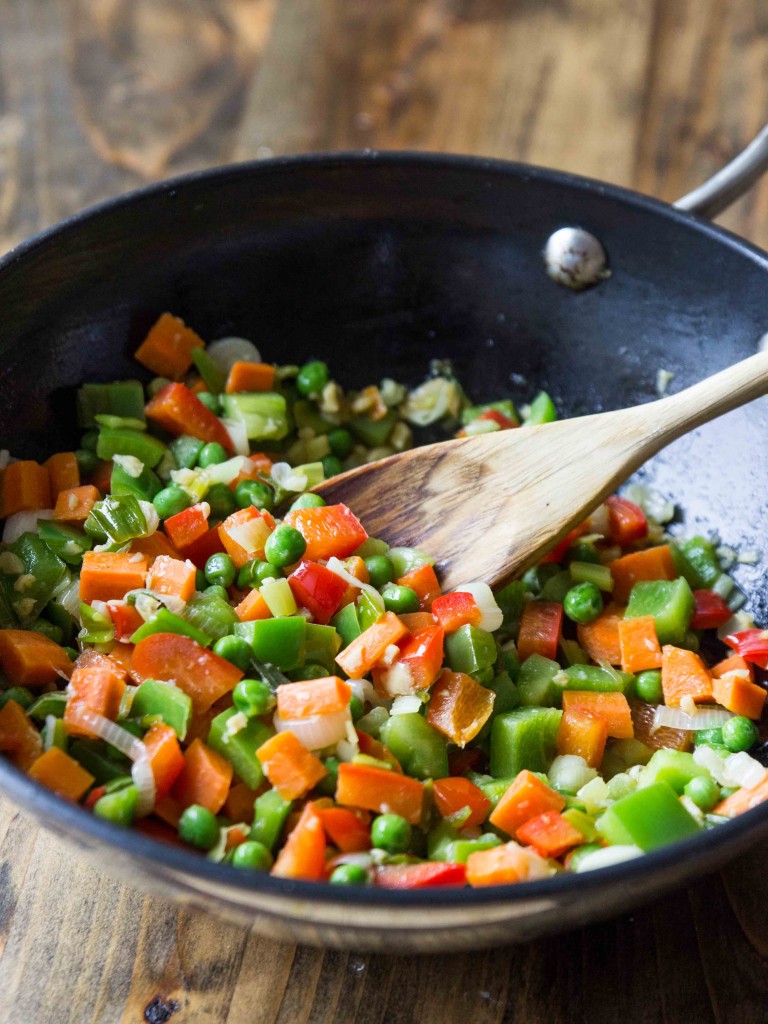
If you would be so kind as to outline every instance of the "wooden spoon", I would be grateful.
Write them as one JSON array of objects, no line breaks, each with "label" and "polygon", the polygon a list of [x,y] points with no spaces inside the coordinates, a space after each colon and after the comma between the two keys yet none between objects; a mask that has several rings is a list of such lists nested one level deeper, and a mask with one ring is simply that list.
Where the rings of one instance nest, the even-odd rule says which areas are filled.
[{"label": "wooden spoon", "polygon": [[372,536],[383,538],[392,546],[418,547],[434,556],[445,591],[474,580],[497,583],[535,563],[649,458],[686,432],[768,392],[768,351],[751,356],[679,393],[643,405],[546,424],[451,440],[413,449],[341,474],[314,488],[330,503],[343,502],[350,506]]}]

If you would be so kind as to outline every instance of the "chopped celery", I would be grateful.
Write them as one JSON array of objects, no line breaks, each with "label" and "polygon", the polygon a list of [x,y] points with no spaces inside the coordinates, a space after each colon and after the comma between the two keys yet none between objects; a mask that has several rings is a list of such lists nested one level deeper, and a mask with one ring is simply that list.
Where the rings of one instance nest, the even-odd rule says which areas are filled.
[{"label": "chopped celery", "polygon": [[596,821],[597,830],[606,841],[613,845],[635,845],[646,852],[698,833],[701,827],[682,805],[670,784],[662,781],[637,790],[613,803]]},{"label": "chopped celery", "polygon": [[557,420],[557,412],[553,400],[545,391],[540,391],[531,403],[524,421],[525,425],[536,425],[551,422]]},{"label": "chopped celery", "polygon": [[364,559],[375,556],[382,555],[387,555],[389,548],[388,544],[384,541],[377,538],[369,537],[357,548],[353,554]]},{"label": "chopped celery", "polygon": [[135,644],[149,636],[160,633],[171,633],[189,637],[207,648],[213,640],[205,632],[163,607],[156,612],[152,619],[146,622],[135,631],[130,638],[130,642]]},{"label": "chopped celery", "polygon": [[522,663],[518,677],[518,687],[519,703],[524,706],[559,706],[561,701],[561,688],[554,680],[556,675],[561,671],[560,666],[557,662],[536,654],[532,654]]},{"label": "chopped celery", "polygon": [[495,699],[493,707],[493,715],[502,714],[518,706],[521,702],[519,687],[513,682],[509,674],[505,671],[497,674],[486,687],[495,693]]},{"label": "chopped celery", "polygon": [[92,428],[96,422],[94,417],[98,414],[108,414],[144,421],[144,390],[140,382],[135,380],[129,380],[103,384],[95,383],[86,383],[79,389],[77,398],[78,424],[85,429]]},{"label": "chopped celery", "polygon": [[217,640],[233,632],[235,624],[240,621],[232,606],[223,598],[215,594],[200,594],[190,600],[184,609],[183,616],[187,621],[213,639]]},{"label": "chopped celery", "polygon": [[147,519],[135,494],[122,494],[120,495],[109,495],[102,500],[95,503],[86,521],[86,528],[92,535],[98,530],[114,543],[119,545],[147,534]]},{"label": "chopped celery", "polygon": [[610,592],[613,588],[613,580],[610,568],[603,565],[580,561],[572,561],[569,565],[569,573],[574,583],[590,582],[603,591]]},{"label": "chopped celery", "polygon": [[370,448],[376,448],[385,444],[399,418],[397,411],[390,410],[378,420],[374,420],[367,416],[361,415],[352,415],[348,423],[349,428],[362,444]]},{"label": "chopped celery", "polygon": [[390,717],[381,728],[380,733],[381,740],[401,764],[406,774],[421,779],[431,778],[435,779],[444,778],[448,775],[447,743],[444,737],[427,723],[426,719],[418,713],[409,713]]},{"label": "chopped celery", "polygon": [[514,777],[524,768],[534,771],[545,772],[554,756],[556,740],[562,712],[554,708],[521,707],[495,717],[491,731],[490,766],[491,775],[495,777]]},{"label": "chopped celery", "polygon": [[166,446],[156,438],[148,434],[133,430],[123,428],[119,429],[102,429],[99,433],[96,452],[99,458],[110,461],[115,455],[128,455],[133,456],[150,468],[154,468],[160,461],[167,450]]},{"label": "chopped celery", "polygon": [[130,711],[131,717],[140,718],[159,715],[166,724],[173,728],[180,740],[184,740],[192,714],[192,700],[184,691],[170,684],[147,679],[139,686],[134,695]]},{"label": "chopped celery", "polygon": [[209,391],[216,394],[224,390],[227,375],[211,357],[204,348],[194,348],[191,353],[194,364]]},{"label": "chopped celery", "polygon": [[23,572],[12,585],[9,596],[12,609],[23,628],[29,628],[38,618],[43,609],[51,599],[57,587],[63,580],[67,571],[64,563],[36,533],[23,533],[8,549],[19,558],[23,564]]},{"label": "chopped celery", "polygon": [[233,707],[224,711],[212,720],[207,742],[210,747],[229,761],[238,777],[250,788],[257,789],[263,781],[263,772],[261,764],[256,755],[256,750],[274,734],[274,730],[255,718],[248,719],[246,725],[235,732],[229,732],[229,723],[236,716],[242,714]]},{"label": "chopped celery", "polygon": [[601,668],[597,666],[582,664],[573,664],[562,670],[564,674],[563,688],[569,690],[582,690],[596,692],[619,692],[627,696],[631,695],[634,680],[634,676],[614,668]]},{"label": "chopped celery", "polygon": [[82,531],[66,524],[50,520],[38,520],[38,535],[48,546],[52,552],[68,564],[78,567],[82,562],[84,552],[91,549],[94,541]]},{"label": "chopped celery", "polygon": [[659,642],[663,644],[681,644],[685,639],[693,613],[695,604],[690,585],[683,576],[673,581],[660,580],[634,583],[625,613],[625,618],[636,618],[650,615],[654,618]]},{"label": "chopped celery", "polygon": [[305,662],[306,630],[306,620],[301,616],[265,619],[251,622],[241,622],[235,625],[235,635],[241,636],[250,644],[255,658],[285,672],[299,667]]},{"label": "chopped celery", "polygon": [[94,418],[98,427],[103,428],[116,429],[125,428],[142,432],[146,430],[146,422],[142,419],[130,417],[119,416],[111,414],[96,414]]},{"label": "chopped celery", "polygon": [[606,749],[601,766],[601,775],[608,780],[616,774],[624,772],[629,768],[638,765],[646,765],[653,753],[652,749],[647,746],[639,740],[633,738],[624,740],[613,740]]},{"label": "chopped celery", "polygon": [[458,838],[446,844],[445,849],[445,861],[449,863],[466,863],[470,854],[490,849],[502,845],[502,840],[493,833],[484,833],[476,839],[470,839]]},{"label": "chopped celery", "polygon": [[494,778],[490,776],[481,775],[473,773],[469,773],[468,777],[483,793],[491,802],[494,809],[514,780],[514,777],[506,777]]},{"label": "chopped celery", "polygon": [[289,429],[286,404],[284,396],[272,392],[222,395],[222,404],[225,417],[243,423],[249,440],[280,440],[286,436]]},{"label": "chopped celery", "polygon": [[571,807],[562,812],[562,816],[575,828],[584,836],[586,841],[592,843],[598,839],[598,834],[595,824],[594,819],[583,811],[575,807]]}]

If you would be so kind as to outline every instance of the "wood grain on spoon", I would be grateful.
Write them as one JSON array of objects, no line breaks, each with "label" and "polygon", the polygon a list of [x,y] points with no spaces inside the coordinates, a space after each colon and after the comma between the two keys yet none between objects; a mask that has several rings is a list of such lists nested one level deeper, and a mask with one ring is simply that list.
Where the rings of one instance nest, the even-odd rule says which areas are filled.
[{"label": "wood grain on spoon", "polygon": [[474,579],[497,583],[535,563],[653,454],[697,426],[768,392],[768,352],[760,352],[677,394],[644,405],[547,424],[446,441],[410,450],[341,474],[315,488],[327,501],[348,503],[372,535],[386,540],[392,546],[420,547],[434,556],[446,591]]}]

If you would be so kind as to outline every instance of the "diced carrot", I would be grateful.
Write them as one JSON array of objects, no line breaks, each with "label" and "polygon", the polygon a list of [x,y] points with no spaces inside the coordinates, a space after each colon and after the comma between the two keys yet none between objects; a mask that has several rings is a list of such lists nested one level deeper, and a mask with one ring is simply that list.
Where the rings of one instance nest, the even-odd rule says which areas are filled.
[{"label": "diced carrot", "polygon": [[470,675],[443,669],[432,691],[427,718],[429,724],[462,748],[478,734],[492,713],[496,694],[482,686]]},{"label": "diced carrot", "polygon": [[243,392],[266,392],[273,390],[275,378],[275,367],[268,364],[242,361],[238,361],[231,366],[224,391],[228,394]]},{"label": "diced carrot", "polygon": [[148,403],[145,411],[147,418],[158,424],[174,436],[190,435],[208,443],[219,443],[229,454],[234,451],[233,442],[226,428],[216,415],[210,410],[186,387],[180,383],[171,383],[162,388]]},{"label": "diced carrot", "polygon": [[148,753],[155,782],[155,800],[161,800],[167,795],[185,767],[185,760],[175,730],[164,723],[154,723],[142,738]]},{"label": "diced carrot", "polygon": [[617,602],[626,603],[634,584],[639,581],[674,580],[678,575],[669,544],[665,544],[630,553],[608,563],[613,579],[613,597]]},{"label": "diced carrot", "polygon": [[310,801],[306,804],[298,821],[288,836],[271,870],[271,874],[276,877],[317,881],[323,877],[325,863],[326,841],[322,819]]},{"label": "diced carrot", "polygon": [[444,635],[442,627],[431,624],[425,628],[404,637],[396,644],[400,652],[394,663],[390,667],[374,666],[372,670],[373,681],[379,695],[386,699],[390,699],[400,693],[428,689],[439,676],[443,661]]},{"label": "diced carrot", "polygon": [[762,781],[752,787],[739,789],[727,797],[714,808],[712,813],[731,818],[743,813],[756,807],[768,800],[768,775]]},{"label": "diced carrot", "polygon": [[44,635],[31,630],[1,629],[0,634],[0,666],[13,685],[35,688],[58,683],[62,677],[69,677],[72,671],[72,663],[63,648]]},{"label": "diced carrot", "polygon": [[572,711],[562,713],[557,738],[557,753],[563,755],[576,755],[582,757],[592,768],[598,768],[603,758],[608,732],[608,722],[603,718],[595,717],[581,712]]},{"label": "diced carrot", "polygon": [[171,542],[179,552],[184,552],[184,557],[190,557],[194,564],[198,564],[188,552],[192,545],[209,532],[208,523],[210,508],[207,503],[198,503],[165,520],[163,527]]},{"label": "diced carrot", "polygon": [[239,604],[235,607],[235,611],[241,621],[252,621],[269,618],[272,614],[269,607],[258,589],[254,588],[247,594]]},{"label": "diced carrot", "polygon": [[28,775],[60,796],[71,801],[79,801],[95,780],[93,776],[75,760],[58,747],[52,746],[49,750],[39,756],[28,769]]},{"label": "diced carrot", "polygon": [[147,587],[159,594],[171,595],[179,598],[184,601],[189,601],[195,592],[196,568],[191,562],[160,555],[156,558],[148,572],[147,581]]},{"label": "diced carrot", "polygon": [[88,517],[95,503],[100,500],[101,496],[99,489],[91,483],[71,489],[63,490],[58,493],[54,510],[54,519],[65,522],[84,522]]},{"label": "diced carrot", "polygon": [[313,753],[309,751],[293,733],[287,731],[275,734],[257,749],[256,755],[262,765],[264,773],[274,787],[285,800],[293,800],[306,795],[327,773],[325,766]]},{"label": "diced carrot", "polygon": [[410,571],[396,581],[397,585],[407,587],[415,591],[419,599],[421,610],[429,611],[434,600],[442,595],[442,591],[434,569],[431,564],[425,564]]},{"label": "diced carrot", "polygon": [[610,602],[596,619],[589,623],[578,625],[577,630],[578,642],[585,652],[594,662],[606,661],[612,665],[621,665],[620,639],[618,630],[619,622],[623,620],[624,606]]},{"label": "diced carrot", "polygon": [[157,320],[135,353],[135,358],[157,376],[179,379],[189,370],[192,363],[192,351],[204,347],[204,341],[179,318],[166,311]]},{"label": "diced carrot", "polygon": [[534,847],[539,854],[546,858],[558,858],[572,848],[585,842],[585,836],[558,812],[549,811],[528,820],[518,829],[517,836],[518,840]]},{"label": "diced carrot", "polygon": [[414,634],[418,633],[435,625],[435,619],[432,614],[425,612],[415,612],[411,613],[403,613],[398,616],[410,634]]},{"label": "diced carrot", "polygon": [[265,544],[274,527],[274,521],[268,513],[264,513],[253,506],[233,512],[218,528],[220,539],[238,569],[254,558],[263,559]]},{"label": "diced carrot", "polygon": [[482,618],[482,614],[472,594],[464,592],[453,592],[437,598],[433,603],[431,608],[432,614],[438,623],[442,626],[446,633],[452,633],[465,624],[478,626]]},{"label": "diced carrot", "polygon": [[188,637],[170,633],[159,633],[148,636],[136,645],[131,662],[131,674],[139,683],[148,678],[173,682],[191,697],[194,713],[203,714],[219,699],[230,692],[243,676],[243,672],[227,660],[207,649]]},{"label": "diced carrot", "polygon": [[5,518],[18,512],[45,509],[51,507],[51,491],[48,470],[33,460],[23,460],[7,465],[0,475],[0,518]]},{"label": "diced carrot", "polygon": [[113,462],[110,460],[101,460],[94,471],[90,474],[89,483],[98,489],[101,495],[107,494],[111,488],[111,480],[113,468]]},{"label": "diced carrot", "polygon": [[289,512],[284,521],[296,529],[304,536],[307,545],[305,557],[313,562],[333,557],[344,558],[352,554],[367,538],[367,533],[360,522],[345,504],[338,504],[326,506],[297,509]]},{"label": "diced carrot", "polygon": [[253,790],[244,783],[237,783],[230,788],[227,798],[223,807],[223,814],[233,822],[244,822],[251,825],[254,817],[254,804],[260,790]]},{"label": "diced carrot", "polygon": [[716,702],[733,713],[752,719],[759,720],[761,716],[766,699],[766,690],[757,684],[732,673],[728,673],[712,680],[712,694]]},{"label": "diced carrot", "polygon": [[213,554],[227,552],[220,538],[217,524],[203,532],[183,549],[183,557],[189,560],[199,569],[204,570],[208,558]]},{"label": "diced carrot", "polygon": [[126,686],[125,676],[117,662],[105,655],[89,650],[79,656],[69,683],[69,694],[64,713],[64,721],[70,734],[89,736],[94,735],[86,718],[81,715],[81,711],[92,712],[113,721],[117,718]]},{"label": "diced carrot", "polygon": [[64,490],[74,489],[80,487],[80,473],[75,453],[70,451],[57,453],[53,455],[44,463],[49,475],[51,499],[55,500],[59,493]]},{"label": "diced carrot", "polygon": [[358,763],[342,763],[339,767],[335,800],[342,805],[383,813],[397,813],[413,824],[419,824],[422,817],[424,793],[424,784],[406,775],[382,768]]},{"label": "diced carrot", "polygon": [[80,600],[89,603],[95,600],[105,601],[122,599],[129,591],[144,588],[147,570],[147,561],[144,555],[138,552],[105,552],[85,551],[80,576]]},{"label": "diced carrot", "polygon": [[501,798],[489,818],[490,823],[514,838],[518,828],[531,818],[549,810],[560,811],[567,805],[565,798],[542,781],[534,773],[524,768],[516,777]]},{"label": "diced carrot", "polygon": [[337,655],[336,660],[348,677],[358,679],[369,673],[373,667],[382,657],[389,646],[397,643],[406,633],[406,628],[394,613],[387,611],[374,623],[365,630]]},{"label": "diced carrot", "polygon": [[34,724],[20,705],[10,698],[0,710],[0,748],[17,768],[26,772],[43,751],[43,742],[40,734]]},{"label": "diced carrot", "polygon": [[149,536],[135,539],[131,543],[131,551],[144,554],[147,559],[148,568],[151,569],[156,559],[162,555],[170,558],[179,559],[179,553],[175,546],[165,534],[159,530]]},{"label": "diced carrot", "polygon": [[538,654],[551,660],[556,660],[563,616],[563,605],[555,602],[537,601],[527,601],[522,615],[517,646],[520,660],[524,661],[532,654]]},{"label": "diced carrot", "polygon": [[337,807],[321,808],[317,807],[317,812],[321,819],[326,833],[331,842],[343,853],[360,852],[370,849],[371,845],[369,815],[360,811],[356,812],[346,808]]},{"label": "diced carrot", "polygon": [[184,767],[173,786],[171,794],[184,808],[197,803],[217,815],[223,806],[228,794],[233,775],[232,766],[226,759],[209,747],[198,738],[194,740],[184,752]]},{"label": "diced carrot", "polygon": [[124,642],[119,642],[114,645],[110,651],[108,657],[118,665],[118,671],[124,673],[127,678],[133,680],[130,669],[130,663],[134,649],[134,645]]},{"label": "diced carrot", "polygon": [[712,676],[717,679],[730,672],[736,671],[747,674],[741,676],[751,682],[754,682],[754,669],[752,665],[739,655],[733,654],[718,663],[710,669]]},{"label": "diced carrot", "polygon": [[479,788],[469,780],[461,777],[450,777],[434,781],[433,788],[436,806],[442,817],[450,817],[466,809],[470,811],[469,817],[462,823],[462,827],[471,827],[478,826],[484,823],[492,806],[491,802]]},{"label": "diced carrot", "polygon": [[564,691],[562,695],[562,703],[564,714],[587,715],[604,720],[607,726],[607,736],[619,739],[628,739],[634,736],[630,705],[623,693],[615,692],[570,691]]},{"label": "diced carrot", "polygon": [[713,676],[696,652],[670,645],[664,645],[662,649],[662,687],[665,705],[678,707],[682,698],[688,695],[698,702],[707,702],[712,700],[713,692]]},{"label": "diced carrot", "polygon": [[544,865],[537,854],[520,846],[515,842],[511,841],[506,844],[470,854],[466,863],[467,881],[473,887],[508,884],[513,884],[530,879],[532,864]]},{"label": "diced carrot", "polygon": [[349,705],[351,697],[351,690],[348,683],[336,676],[327,677],[279,685],[276,690],[277,710],[282,719],[294,719],[316,715],[337,714],[345,710]]},{"label": "diced carrot", "polygon": [[636,618],[619,620],[618,627],[622,670],[630,674],[661,667],[662,655],[656,631],[655,619],[650,615]]}]

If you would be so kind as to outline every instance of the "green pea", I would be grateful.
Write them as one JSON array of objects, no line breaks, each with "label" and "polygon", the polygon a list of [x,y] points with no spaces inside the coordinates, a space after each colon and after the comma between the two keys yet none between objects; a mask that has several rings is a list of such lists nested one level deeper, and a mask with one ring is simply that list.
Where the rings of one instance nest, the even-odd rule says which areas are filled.
[{"label": "green pea", "polygon": [[212,442],[204,445],[198,456],[198,465],[203,468],[224,463],[229,458],[223,446],[218,443]]},{"label": "green pea", "polygon": [[80,473],[85,477],[89,477],[96,469],[99,464],[99,460],[95,452],[84,449],[78,449],[75,453],[75,455]]},{"label": "green pea", "polygon": [[96,801],[93,808],[93,813],[97,816],[114,824],[124,827],[129,827],[134,820],[139,793],[137,787],[130,783],[113,792],[107,792]]},{"label": "green pea", "polygon": [[331,884],[338,885],[365,885],[368,881],[368,873],[365,868],[360,865],[354,864],[340,864],[332,872],[329,880]]},{"label": "green pea", "polygon": [[357,722],[365,714],[365,706],[363,701],[357,696],[353,695],[351,698],[349,707],[353,722]]},{"label": "green pea", "polygon": [[203,570],[197,569],[195,575],[195,589],[199,592],[204,592],[207,586],[207,581]]},{"label": "green pea", "polygon": [[258,841],[249,840],[238,845],[232,852],[231,862],[234,867],[262,871],[269,871],[274,861],[272,855],[265,845]]},{"label": "green pea", "polygon": [[153,499],[153,503],[160,517],[165,520],[183,511],[191,506],[192,501],[189,495],[179,486],[172,484],[158,492]]},{"label": "green pea", "polygon": [[370,582],[376,589],[380,589],[388,583],[392,582],[396,577],[394,566],[390,558],[385,555],[375,555],[363,560],[370,577]]},{"label": "green pea", "polygon": [[297,497],[290,507],[291,511],[307,508],[322,507],[326,505],[326,501],[318,494],[308,492]]},{"label": "green pea", "polygon": [[243,480],[236,486],[234,494],[236,502],[240,508],[246,508],[254,506],[260,509],[270,510],[274,507],[275,499],[274,490],[265,482],[257,480]]},{"label": "green pea", "polygon": [[598,587],[590,582],[583,582],[573,587],[566,593],[564,601],[564,610],[569,619],[577,623],[587,623],[592,621],[600,615],[603,607],[602,595]]},{"label": "green pea", "polygon": [[225,601],[229,601],[229,595],[226,588],[224,586],[217,584],[212,584],[214,585],[207,586],[203,589],[203,593],[209,596],[215,596],[224,600]]},{"label": "green pea", "polygon": [[685,795],[701,810],[706,813],[712,810],[718,802],[720,794],[720,787],[710,776],[696,776],[687,783],[684,788]]},{"label": "green pea", "polygon": [[4,691],[0,691],[0,708],[4,707],[8,701],[13,700],[25,710],[33,703],[35,699],[32,693],[26,687],[14,686]]},{"label": "green pea", "polygon": [[244,672],[249,670],[252,653],[250,645],[241,637],[230,635],[226,635],[215,642],[212,648],[213,652],[233,664]]},{"label": "green pea", "polygon": [[306,549],[306,541],[298,530],[286,524],[280,524],[269,536],[265,545],[265,557],[271,564],[281,568],[298,562],[304,554]]},{"label": "green pea", "polygon": [[182,840],[199,849],[207,851],[213,848],[219,840],[219,825],[214,814],[201,805],[193,804],[186,808],[181,815],[178,826],[178,834]]},{"label": "green pea", "polygon": [[399,854],[407,851],[411,841],[412,833],[411,826],[407,820],[398,814],[381,814],[373,820],[371,827],[371,841],[373,846],[386,851],[391,854]]},{"label": "green pea", "polygon": [[759,739],[759,731],[754,722],[743,716],[737,716],[723,723],[721,728],[723,740],[726,747],[733,753],[749,750]]},{"label": "green pea", "polygon": [[221,411],[221,402],[219,397],[211,392],[204,391],[197,394],[197,398],[201,401],[204,406],[217,415],[219,415]]},{"label": "green pea", "polygon": [[221,586],[226,588],[233,585],[237,572],[231,557],[227,554],[223,552],[218,552],[211,555],[207,560],[205,564],[205,575],[209,584]]},{"label": "green pea", "polygon": [[353,437],[349,431],[343,428],[339,428],[329,432],[327,436],[332,455],[340,459],[345,459],[350,455],[353,449],[354,443]]},{"label": "green pea", "polygon": [[235,685],[232,695],[234,705],[237,709],[248,717],[257,717],[266,714],[274,708],[276,704],[275,696],[267,683],[259,679],[242,679]]},{"label": "green pea", "polygon": [[638,699],[651,703],[659,703],[662,701],[663,693],[661,681],[661,674],[659,670],[653,669],[643,671],[637,674],[635,681],[635,694]]},{"label": "green pea", "polygon": [[244,589],[259,587],[268,578],[279,578],[281,574],[278,568],[268,562],[257,559],[252,559],[244,564],[239,570],[237,580],[237,584],[240,589]]},{"label": "green pea", "polygon": [[218,483],[211,486],[205,495],[205,499],[209,504],[211,512],[211,518],[215,520],[224,520],[238,507],[235,497],[230,487],[223,483]]},{"label": "green pea", "polygon": [[295,382],[298,391],[306,397],[318,396],[330,379],[329,369],[326,363],[318,360],[306,362],[300,369]]},{"label": "green pea", "polygon": [[411,588],[394,584],[389,584],[381,591],[386,609],[397,614],[404,614],[419,611],[420,603],[417,593]]},{"label": "green pea", "polygon": [[694,734],[694,746],[707,745],[724,745],[723,733],[719,727],[705,730],[697,730]]},{"label": "green pea", "polygon": [[343,472],[343,465],[340,459],[333,455],[327,455],[322,460],[323,472],[326,480]]}]

